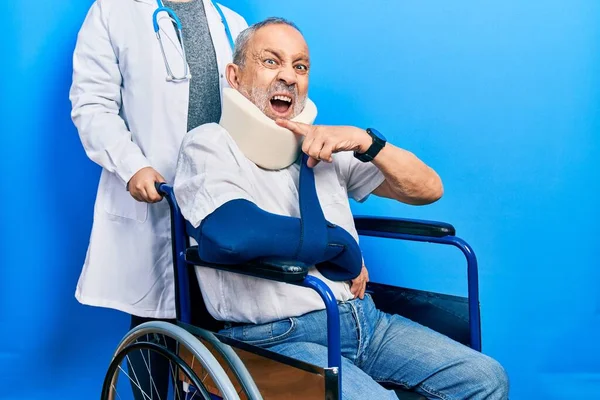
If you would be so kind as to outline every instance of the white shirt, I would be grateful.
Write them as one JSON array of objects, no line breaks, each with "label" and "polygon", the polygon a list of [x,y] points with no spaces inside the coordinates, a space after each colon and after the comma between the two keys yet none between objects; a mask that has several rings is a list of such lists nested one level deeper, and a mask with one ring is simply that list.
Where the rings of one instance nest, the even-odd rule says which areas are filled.
[{"label": "white shirt", "polygon": [[[298,188],[299,179],[299,164],[294,164],[286,169],[275,171],[261,169],[245,157],[227,131],[217,124],[205,124],[191,131],[184,138],[177,166],[174,187],[176,198],[184,218],[196,227],[211,213],[226,202],[236,199],[245,199],[252,202],[265,211],[285,216],[300,217]],[[311,289],[198,266],[197,275],[206,306],[211,315],[218,320],[247,323],[263,323],[305,314],[325,307],[319,295]],[[332,163],[321,162],[314,169],[317,194],[326,219],[348,231],[358,241],[358,237],[349,203],[349,197],[361,202],[384,181],[384,176],[374,164],[361,162],[353,157],[352,151],[334,154]],[[333,282],[324,277],[313,266],[308,273],[323,280],[331,289],[338,301],[345,301],[353,298],[348,282]]]}]

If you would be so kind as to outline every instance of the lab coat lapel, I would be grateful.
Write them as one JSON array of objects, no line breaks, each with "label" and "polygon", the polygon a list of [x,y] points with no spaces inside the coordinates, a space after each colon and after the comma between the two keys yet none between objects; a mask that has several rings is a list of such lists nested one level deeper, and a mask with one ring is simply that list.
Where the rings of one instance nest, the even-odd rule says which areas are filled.
[{"label": "lab coat lapel", "polygon": [[[204,5],[212,41],[216,56],[219,70],[221,94],[223,87],[229,87],[229,86],[225,77],[225,67],[232,59],[232,51],[225,30],[224,23],[215,6],[211,0],[202,0]],[[228,20],[227,22],[232,25],[233,21]]]}]

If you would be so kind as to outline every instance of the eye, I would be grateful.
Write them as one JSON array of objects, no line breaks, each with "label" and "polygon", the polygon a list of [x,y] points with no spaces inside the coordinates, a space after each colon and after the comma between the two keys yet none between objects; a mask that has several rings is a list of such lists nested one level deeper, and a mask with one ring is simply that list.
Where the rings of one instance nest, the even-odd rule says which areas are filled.
[{"label": "eye", "polygon": [[308,66],[303,64],[298,64],[294,66],[294,68],[302,72],[307,72],[308,70]]},{"label": "eye", "polygon": [[276,65],[276,61],[272,59],[267,59],[263,62],[266,64],[271,65]]}]

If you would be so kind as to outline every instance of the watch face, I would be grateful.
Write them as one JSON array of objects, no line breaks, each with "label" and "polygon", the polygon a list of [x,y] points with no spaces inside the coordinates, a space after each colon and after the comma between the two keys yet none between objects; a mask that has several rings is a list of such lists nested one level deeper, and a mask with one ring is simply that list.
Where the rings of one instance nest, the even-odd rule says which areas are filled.
[{"label": "watch face", "polygon": [[383,140],[387,140],[386,139],[383,134],[378,131],[378,130],[371,128],[369,128],[369,131],[379,138]]}]

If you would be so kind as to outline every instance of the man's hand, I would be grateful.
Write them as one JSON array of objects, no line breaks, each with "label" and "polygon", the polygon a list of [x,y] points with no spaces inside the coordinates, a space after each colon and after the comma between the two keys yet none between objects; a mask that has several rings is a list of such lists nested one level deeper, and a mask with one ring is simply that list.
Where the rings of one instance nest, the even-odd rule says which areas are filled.
[{"label": "man's hand", "polygon": [[145,167],[135,173],[128,183],[128,190],[133,198],[140,202],[155,203],[162,200],[162,196],[156,191],[155,182],[165,182],[165,180],[157,171],[150,167]]},{"label": "man's hand", "polygon": [[372,139],[365,130],[356,127],[348,126],[338,126],[310,125],[283,119],[279,119],[275,122],[280,126],[286,128],[296,134],[304,137],[302,151],[310,157],[307,165],[311,168],[315,166],[321,161],[332,162],[332,154],[344,151],[366,152],[372,143]]},{"label": "man's hand", "polygon": [[352,294],[356,297],[360,298],[362,300],[364,297],[367,282],[369,282],[369,277],[367,269],[363,264],[361,272],[358,277],[351,281],[352,283],[350,290]]}]

